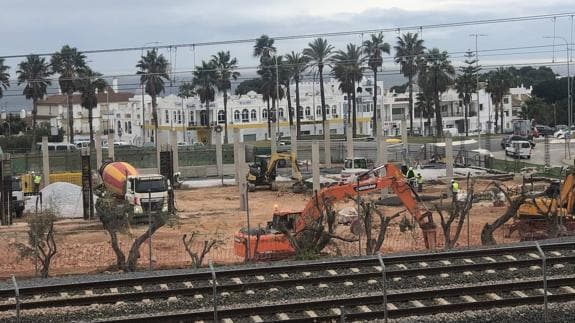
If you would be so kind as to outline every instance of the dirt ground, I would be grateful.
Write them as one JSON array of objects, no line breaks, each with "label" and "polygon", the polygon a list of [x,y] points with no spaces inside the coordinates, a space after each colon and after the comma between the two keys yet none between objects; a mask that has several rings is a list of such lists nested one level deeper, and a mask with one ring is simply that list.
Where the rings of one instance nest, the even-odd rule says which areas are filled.
[{"label": "dirt ground", "polygon": [[[177,224],[163,227],[152,237],[152,259],[154,268],[185,267],[190,265],[190,259],[183,246],[182,235],[197,232],[199,236],[194,243],[194,249],[201,250],[204,240],[215,239],[222,240],[224,244],[209,254],[206,258],[220,264],[240,262],[244,259],[235,256],[233,250],[233,235],[242,227],[246,226],[246,213],[239,210],[239,192],[236,186],[229,186],[176,191],[176,205],[179,219]],[[65,219],[57,222],[56,230],[57,234],[58,252],[51,270],[52,275],[106,271],[114,262],[115,258],[109,243],[109,237],[98,220],[88,221],[77,219]],[[291,193],[288,185],[280,185],[280,191],[276,192],[261,190],[249,194],[250,227],[265,227],[267,222],[271,219],[274,209],[299,211],[303,209],[312,196]],[[18,258],[14,243],[27,243],[27,226],[23,218],[12,226],[0,228],[0,277],[8,277],[12,274],[19,276],[34,276],[34,265],[30,260]],[[412,232],[401,233],[398,226],[401,216],[390,225],[383,248],[384,252],[408,251],[425,249],[419,228]],[[505,211],[506,207],[494,207],[490,201],[475,203],[471,212],[469,245],[480,245],[479,233],[486,222],[492,222]],[[133,239],[145,230],[145,225],[131,227],[131,234],[121,236],[121,247],[127,252]],[[345,255],[358,255],[359,243],[340,243],[338,253]],[[427,185],[423,194],[438,196],[446,189],[446,185]],[[146,242],[141,249],[140,265],[147,266],[149,258],[148,246]],[[387,216],[404,209],[400,206],[381,206]],[[353,237],[348,226],[341,225],[338,229],[338,235]],[[476,193],[486,189],[491,181],[478,181],[475,188]],[[457,246],[467,246],[468,240],[465,226]],[[517,237],[505,238],[500,231],[495,238],[500,242],[516,241]],[[355,204],[351,201],[336,203],[336,210]],[[439,249],[443,245],[442,231],[438,227],[437,238]],[[441,202],[436,200],[423,204],[433,210],[433,205]],[[437,224],[440,220],[435,211],[434,218]],[[445,199],[443,203],[449,203],[450,199]],[[461,187],[465,190],[465,185],[461,182]]]}]

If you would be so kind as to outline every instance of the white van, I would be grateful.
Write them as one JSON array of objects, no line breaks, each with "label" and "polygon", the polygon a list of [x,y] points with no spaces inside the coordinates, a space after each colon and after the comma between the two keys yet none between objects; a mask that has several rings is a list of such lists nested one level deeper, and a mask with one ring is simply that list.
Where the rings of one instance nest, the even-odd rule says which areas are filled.
[{"label": "white van", "polygon": [[530,159],[532,151],[532,147],[529,141],[511,141],[506,145],[505,152],[507,156],[512,156],[516,158],[521,158],[525,157],[528,159]]},{"label": "white van", "polygon": [[[51,151],[77,151],[78,149],[76,145],[67,143],[63,143],[59,142],[61,143],[48,143],[48,150]],[[37,150],[41,151],[42,147],[42,143],[37,143]]]}]

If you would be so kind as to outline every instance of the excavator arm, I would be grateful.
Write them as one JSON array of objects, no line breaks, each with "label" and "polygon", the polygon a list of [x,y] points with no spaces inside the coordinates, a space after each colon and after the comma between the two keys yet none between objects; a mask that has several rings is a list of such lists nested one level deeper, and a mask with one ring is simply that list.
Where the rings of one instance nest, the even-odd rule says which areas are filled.
[{"label": "excavator arm", "polygon": [[292,172],[294,175],[294,179],[299,182],[303,180],[295,155],[293,152],[286,152],[282,153],[272,153],[268,167],[266,171],[266,175],[271,174],[276,167],[278,162],[281,160],[285,160],[291,162]]},{"label": "excavator arm", "polygon": [[[411,215],[412,214],[424,232],[424,236],[427,248],[435,248],[435,225],[430,211],[423,212],[419,208],[417,202],[412,194],[413,191],[406,181],[400,170],[394,164],[387,164],[358,176],[358,180],[353,182],[325,188],[319,192],[308,202],[296,223],[295,230],[297,232],[303,230],[308,222],[317,219],[320,215],[324,207],[324,203],[332,203],[350,197],[354,197],[358,194],[362,194],[386,188],[391,188],[401,201]],[[373,173],[381,168],[385,168],[386,172],[386,177],[370,177]]]}]

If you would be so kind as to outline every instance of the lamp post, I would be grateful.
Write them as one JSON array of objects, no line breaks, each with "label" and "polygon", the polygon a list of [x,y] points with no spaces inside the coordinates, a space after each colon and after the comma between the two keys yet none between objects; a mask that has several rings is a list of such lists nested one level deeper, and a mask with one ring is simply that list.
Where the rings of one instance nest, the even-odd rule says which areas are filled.
[{"label": "lamp post", "polygon": [[564,37],[560,36],[545,36],[542,38],[559,39],[560,39],[564,41],[566,46],[567,56],[567,85],[568,89],[567,93],[568,103],[568,126],[571,127],[572,125],[573,114],[572,107],[572,99],[570,73],[570,54],[569,43]]},{"label": "lamp post", "polygon": [[[479,138],[480,138],[481,132],[481,126],[480,115],[479,110],[480,112],[479,87],[479,72],[476,77],[476,81],[477,109],[477,120],[478,138]],[[484,37],[488,35],[484,34],[480,34],[476,33],[474,34],[470,34],[470,36],[475,37],[475,43],[476,67],[479,67],[478,46],[478,37]],[[481,144],[480,139],[479,139],[478,140],[478,149],[481,149]]]}]

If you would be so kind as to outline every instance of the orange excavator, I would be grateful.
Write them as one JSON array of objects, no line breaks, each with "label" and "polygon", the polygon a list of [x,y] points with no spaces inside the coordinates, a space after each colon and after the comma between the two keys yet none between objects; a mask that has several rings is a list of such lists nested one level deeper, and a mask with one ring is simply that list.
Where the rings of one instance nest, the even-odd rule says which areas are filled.
[{"label": "orange excavator", "polygon": [[[423,231],[426,248],[431,249],[435,248],[436,227],[433,221],[432,215],[430,211],[423,212],[419,207],[415,198],[416,194],[407,183],[406,179],[399,169],[393,164],[387,164],[371,170],[358,176],[358,180],[334,186],[327,187],[316,193],[314,197],[307,203],[303,211],[295,212],[275,211],[272,219],[265,229],[261,228],[248,230],[243,227],[234,237],[234,248],[236,256],[245,258],[249,246],[249,254],[251,259],[258,260],[280,259],[293,255],[295,251],[287,237],[282,231],[283,227],[295,235],[304,229],[308,223],[318,218],[321,214],[324,204],[316,201],[327,201],[324,203],[334,203],[346,198],[390,187],[407,209],[414,217]],[[386,176],[382,177],[375,176],[384,167],[386,171]]]}]

